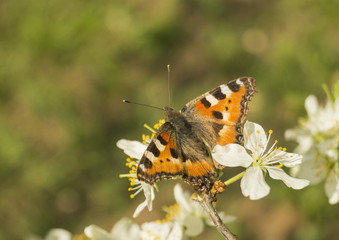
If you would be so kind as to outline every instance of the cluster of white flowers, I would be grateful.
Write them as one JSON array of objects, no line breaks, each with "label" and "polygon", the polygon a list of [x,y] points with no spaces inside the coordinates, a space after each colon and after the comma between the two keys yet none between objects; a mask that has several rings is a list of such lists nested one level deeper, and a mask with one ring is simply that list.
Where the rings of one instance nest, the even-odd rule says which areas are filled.
[{"label": "cluster of white flowers", "polygon": [[[76,235],[72,236],[72,234],[66,230],[62,229],[51,229],[43,240],[65,240],[78,239],[101,240],[176,240],[187,239],[187,237],[196,237],[202,233],[206,224],[210,226],[214,226],[214,223],[210,219],[208,214],[204,210],[198,202],[192,200],[192,198],[189,193],[183,190],[180,184],[176,184],[174,188],[174,196],[176,200],[176,204],[168,207],[164,207],[165,212],[167,213],[165,219],[150,222],[146,222],[140,225],[127,218],[123,218],[117,222],[109,232],[93,224],[84,229],[84,234]],[[224,222],[228,223],[235,220],[235,217],[225,214],[222,212],[219,214]],[[30,236],[25,239],[27,240],[42,240],[42,238]]]},{"label": "cluster of white flowers", "polygon": [[[184,192],[179,183],[174,188],[174,195],[177,203],[169,207],[165,208],[167,215],[164,220],[143,223],[141,226],[125,218],[118,221],[110,232],[108,232],[97,226],[93,225],[88,226],[84,231],[86,236],[87,237],[92,240],[120,240],[124,239],[135,240],[147,240],[151,239],[168,240],[176,240],[185,239],[185,237],[195,237],[202,233],[204,228],[204,222],[213,226],[213,223],[209,220],[209,216],[204,211],[200,205],[196,202],[191,200],[188,192]],[[223,221],[228,222],[233,221],[235,217],[222,215],[224,216]]]},{"label": "cluster of white flowers", "polygon": [[183,230],[179,223],[175,222],[156,222],[158,221],[150,222],[145,222],[140,226],[127,218],[123,218],[115,224],[111,231],[109,232],[95,225],[91,225],[85,228],[84,232],[86,237],[91,240],[122,240],[126,239],[133,240],[151,240],[155,239],[164,240],[181,240],[183,237]]},{"label": "cluster of white flowers", "polygon": [[329,200],[329,204],[335,204],[339,202],[339,118],[339,83],[337,83],[333,96],[330,93],[324,106],[319,105],[317,98],[312,95],[308,96],[305,101],[305,106],[308,116],[306,119],[301,119],[298,127],[285,131],[285,137],[289,140],[293,140],[297,141],[298,145],[295,151],[304,155],[304,161],[298,168],[294,169],[296,176],[309,179],[312,185],[324,181],[325,183],[325,192]]}]

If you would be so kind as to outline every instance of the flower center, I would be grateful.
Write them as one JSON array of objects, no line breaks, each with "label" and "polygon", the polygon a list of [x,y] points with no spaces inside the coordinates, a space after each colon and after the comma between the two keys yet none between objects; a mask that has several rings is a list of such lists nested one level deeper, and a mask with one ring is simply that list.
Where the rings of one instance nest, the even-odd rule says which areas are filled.
[{"label": "flower center", "polygon": [[[259,156],[257,157],[256,161],[253,162],[253,166],[258,166],[263,167],[267,165],[272,165],[279,162],[282,159],[280,158],[276,158],[278,152],[282,151],[286,151],[286,148],[278,147],[276,147],[276,146],[278,142],[279,141],[275,140],[272,146],[267,151],[269,141],[270,141],[272,133],[273,135],[273,130],[269,130],[267,136],[268,134],[267,139],[263,146],[258,145],[258,148],[262,148],[263,149]],[[280,168],[284,166],[281,164],[278,166]],[[258,133],[260,132],[258,131],[257,131]]]},{"label": "flower center", "polygon": [[159,220],[155,221],[159,223],[172,222],[174,220],[175,216],[179,213],[180,207],[177,203],[166,207],[163,207],[163,209],[166,213],[166,214],[165,218],[161,220]]}]

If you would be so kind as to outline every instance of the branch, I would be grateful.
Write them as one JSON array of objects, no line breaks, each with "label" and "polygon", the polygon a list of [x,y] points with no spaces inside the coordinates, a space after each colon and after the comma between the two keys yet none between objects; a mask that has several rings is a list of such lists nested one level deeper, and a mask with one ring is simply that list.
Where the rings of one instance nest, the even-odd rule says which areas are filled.
[{"label": "branch", "polygon": [[222,235],[226,240],[236,240],[235,236],[234,236],[224,223],[218,214],[212,203],[213,201],[213,199],[210,193],[203,193],[202,196],[198,196],[198,197],[193,200],[195,200],[201,204],[201,205],[210,216],[216,227],[216,228]]}]

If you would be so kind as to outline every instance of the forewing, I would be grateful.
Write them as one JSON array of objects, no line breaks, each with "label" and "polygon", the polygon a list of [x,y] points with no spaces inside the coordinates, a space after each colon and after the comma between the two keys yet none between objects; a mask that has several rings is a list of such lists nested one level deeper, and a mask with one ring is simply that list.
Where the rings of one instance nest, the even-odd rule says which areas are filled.
[{"label": "forewing", "polygon": [[216,144],[223,145],[231,143],[242,143],[243,139],[242,130],[242,123],[244,122],[248,109],[248,104],[256,91],[255,84],[255,79],[248,77],[244,77],[233,80],[214,89],[189,102],[181,111],[182,112],[187,114],[191,121],[202,122],[202,128],[203,137],[209,146],[213,148]]}]

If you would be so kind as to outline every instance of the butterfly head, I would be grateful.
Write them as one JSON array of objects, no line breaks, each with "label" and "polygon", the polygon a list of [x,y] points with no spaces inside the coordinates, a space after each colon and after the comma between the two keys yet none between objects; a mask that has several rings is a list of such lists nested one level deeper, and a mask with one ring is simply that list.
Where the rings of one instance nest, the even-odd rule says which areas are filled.
[{"label": "butterfly head", "polygon": [[164,107],[165,115],[165,117],[167,121],[171,121],[173,118],[176,112],[175,110],[170,107],[166,107],[168,106]]}]

